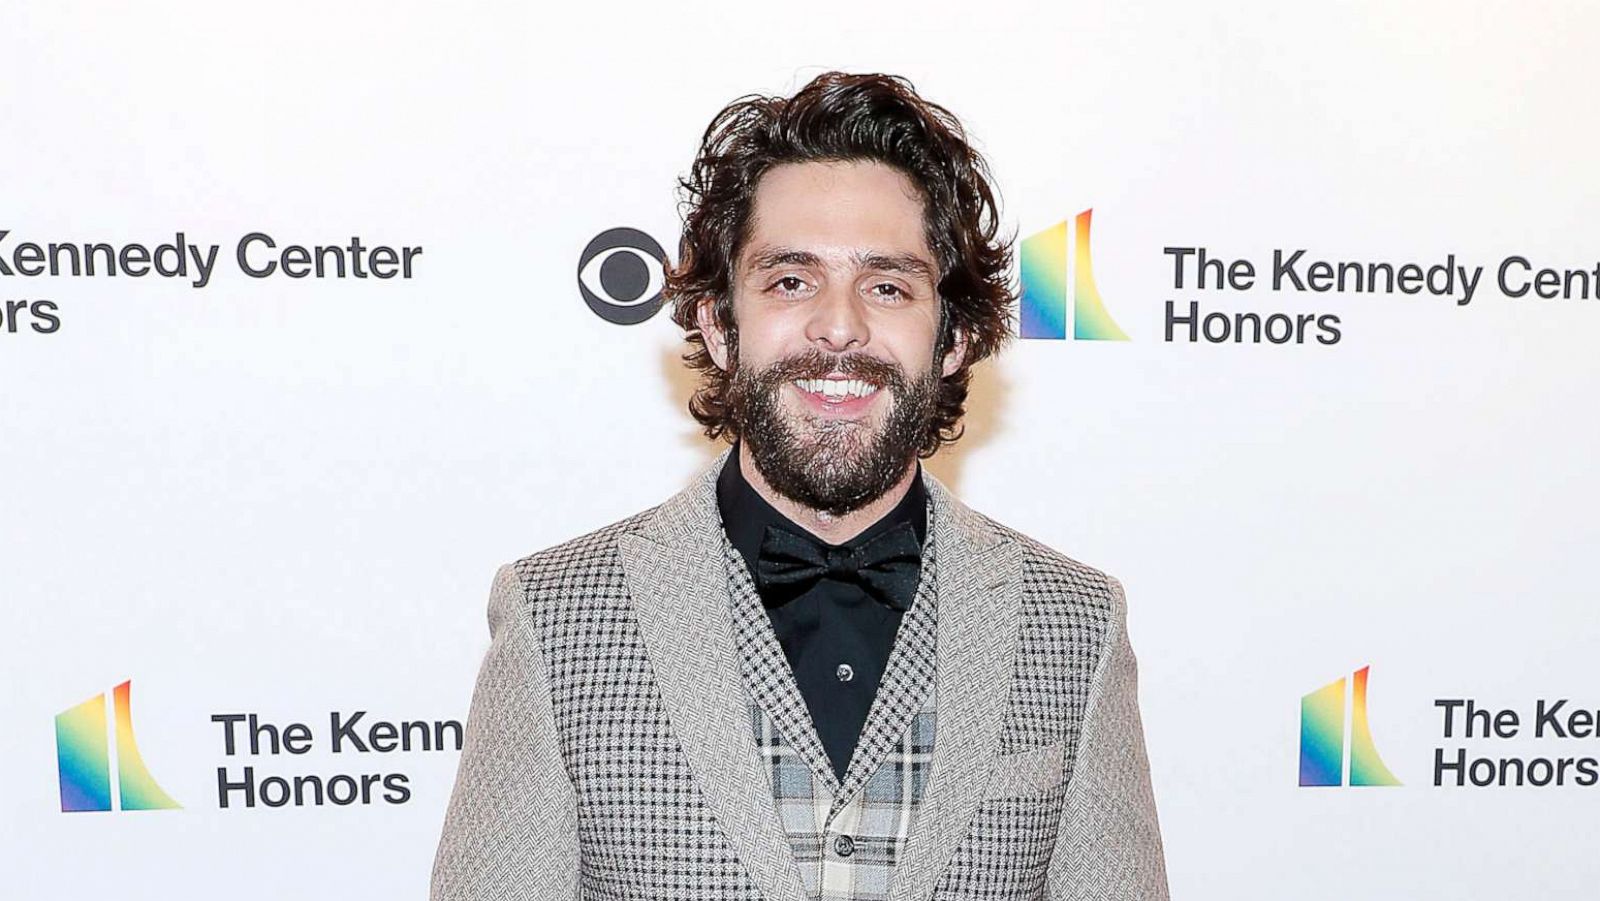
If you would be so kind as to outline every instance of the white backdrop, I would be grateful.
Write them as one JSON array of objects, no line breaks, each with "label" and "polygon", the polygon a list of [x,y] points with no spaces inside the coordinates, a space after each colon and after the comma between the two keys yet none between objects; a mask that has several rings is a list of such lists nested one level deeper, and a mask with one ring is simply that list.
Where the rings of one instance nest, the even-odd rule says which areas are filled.
[{"label": "white backdrop", "polygon": [[[789,93],[826,68],[899,72],[962,117],[995,167],[1008,225],[1024,237],[1092,207],[1094,270],[1101,296],[1130,342],[1021,341],[979,374],[967,439],[931,466],[974,506],[1124,580],[1174,898],[1592,898],[1595,785],[1435,786],[1435,752],[1525,761],[1600,758],[1600,738],[1535,733],[1539,701],[1600,708],[1595,647],[1596,419],[1600,181],[1594,166],[1597,7],[1587,3],[1180,3],[669,5],[270,4],[266,5],[9,3],[0,170],[0,393],[0,704],[0,868],[7,898],[422,897],[457,752],[332,750],[330,714],[396,722],[462,719],[487,636],[482,615],[495,566],[657,503],[714,455],[682,409],[690,388],[668,317],[618,327],[589,312],[574,280],[579,252],[601,230],[629,225],[677,247],[673,188],[711,114],[739,93]],[[61,812],[55,717],[128,679],[142,760],[180,810]],[[1400,787],[1298,787],[1301,696],[1370,664],[1370,732]],[[1275,250],[1319,261],[1485,267],[1471,303],[1423,294],[1272,290]],[[163,244],[178,234],[219,252],[211,279],[20,274],[20,244]],[[248,278],[232,258],[239,238],[258,230],[285,244],[420,247],[410,279]],[[1333,345],[1166,341],[1166,302],[1213,312],[1336,314],[1342,337]],[[218,767],[237,780],[248,765],[258,777],[402,775],[408,798],[339,805],[219,806]],[[1506,298],[1494,279],[1514,254],[1541,268],[1590,272],[1588,298]],[[1170,246],[1252,261],[1259,277],[1249,290],[1175,287]],[[308,752],[226,755],[218,714],[307,726]],[[1509,738],[1444,737],[1438,699],[1517,710],[1522,728]]]}]

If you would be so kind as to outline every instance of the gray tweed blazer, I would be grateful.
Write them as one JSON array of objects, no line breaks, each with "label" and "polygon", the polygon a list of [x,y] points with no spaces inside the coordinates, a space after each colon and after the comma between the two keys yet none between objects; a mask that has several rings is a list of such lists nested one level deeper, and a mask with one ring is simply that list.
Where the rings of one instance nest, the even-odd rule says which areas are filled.
[{"label": "gray tweed blazer", "polygon": [[[499,569],[488,606],[492,641],[474,692],[463,753],[432,874],[433,901],[738,899],[808,901],[750,722],[750,700],[736,640],[714,484],[726,452],[694,484],[658,507]],[[1126,634],[1121,584],[969,509],[924,469],[938,560],[935,677],[938,725],[929,776],[893,870],[889,901],[971,899],[1167,899],[1166,873],[1136,697],[1135,661]]]}]

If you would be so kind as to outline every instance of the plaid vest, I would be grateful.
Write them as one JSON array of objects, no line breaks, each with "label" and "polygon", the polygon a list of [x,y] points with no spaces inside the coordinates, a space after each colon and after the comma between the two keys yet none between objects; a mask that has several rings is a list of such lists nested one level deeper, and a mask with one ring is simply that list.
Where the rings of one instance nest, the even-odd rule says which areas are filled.
[{"label": "plaid vest", "polygon": [[767,769],[776,807],[806,891],[818,901],[884,901],[929,775],[935,734],[936,565],[930,519],[914,600],[899,625],[880,685],[842,781],[837,776],[817,735],[804,701],[742,556],[724,536],[724,549],[736,646],[740,652],[753,734]]}]

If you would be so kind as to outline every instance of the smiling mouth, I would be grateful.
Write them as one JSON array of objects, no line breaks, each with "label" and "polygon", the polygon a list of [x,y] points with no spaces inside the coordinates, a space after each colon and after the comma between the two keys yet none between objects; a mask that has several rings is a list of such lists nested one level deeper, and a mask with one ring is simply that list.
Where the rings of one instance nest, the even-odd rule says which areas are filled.
[{"label": "smiling mouth", "polygon": [[835,378],[816,378],[812,379],[798,379],[791,382],[797,388],[827,404],[840,404],[849,401],[869,397],[880,391],[880,386],[861,379]]}]

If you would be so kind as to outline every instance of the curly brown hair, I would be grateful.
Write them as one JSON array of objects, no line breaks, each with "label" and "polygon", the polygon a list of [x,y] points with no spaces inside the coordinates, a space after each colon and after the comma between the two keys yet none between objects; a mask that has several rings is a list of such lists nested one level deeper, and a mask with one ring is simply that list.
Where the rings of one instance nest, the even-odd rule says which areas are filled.
[{"label": "curly brown hair", "polygon": [[937,258],[941,322],[934,358],[948,352],[958,329],[967,341],[961,368],[941,379],[933,417],[917,453],[924,458],[959,438],[972,365],[996,353],[1011,336],[1010,321],[1017,293],[1009,279],[1013,239],[1000,237],[993,179],[986,162],[970,144],[961,123],[947,110],[920,97],[907,79],[890,75],[829,72],[816,77],[792,97],[749,95],[735,100],[718,113],[707,128],[689,175],[679,181],[684,226],[677,265],[667,270],[664,295],[690,347],[683,360],[701,376],[688,408],[710,439],[738,437],[728,398],[732,374],[715,365],[696,322],[696,309],[702,299],[712,298],[712,315],[729,339],[729,354],[738,352],[731,292],[736,262],[748,236],[755,193],[762,175],[776,165],[803,162],[875,161],[898,169],[921,190],[927,242]]}]

